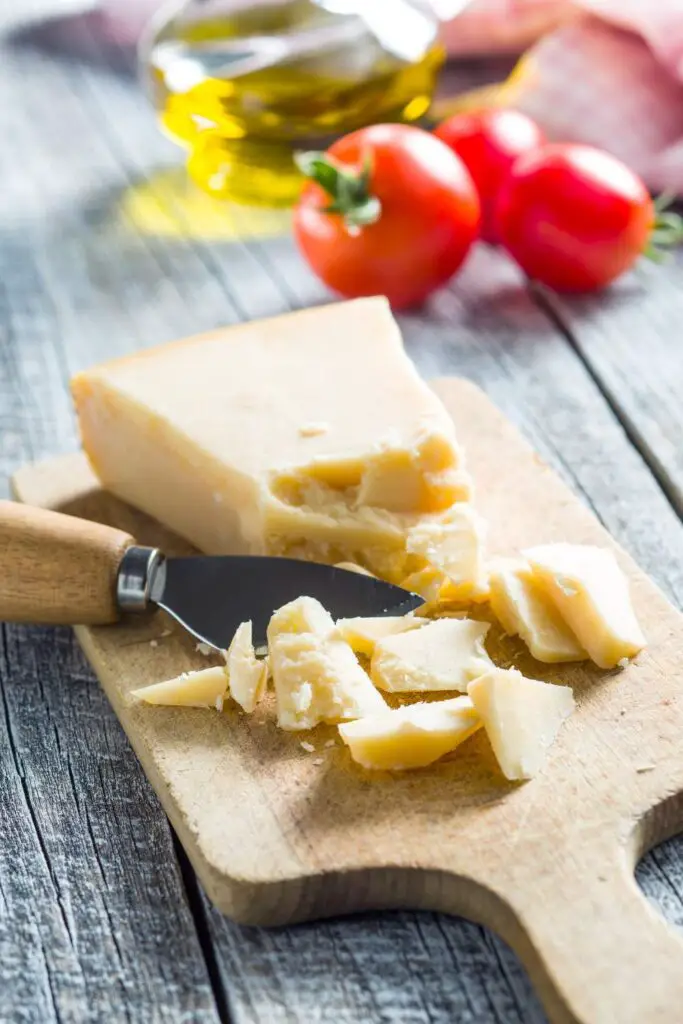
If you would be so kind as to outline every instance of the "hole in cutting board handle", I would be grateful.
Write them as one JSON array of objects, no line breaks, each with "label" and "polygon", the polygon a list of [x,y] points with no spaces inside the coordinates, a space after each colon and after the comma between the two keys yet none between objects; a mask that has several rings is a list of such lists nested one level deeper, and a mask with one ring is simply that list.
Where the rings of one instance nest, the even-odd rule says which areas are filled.
[{"label": "hole in cutting board handle", "polygon": [[676,794],[653,807],[638,823],[634,831],[633,843],[637,862],[634,871],[636,883],[650,904],[669,926],[683,930],[683,901],[680,894],[683,890],[683,794]]}]

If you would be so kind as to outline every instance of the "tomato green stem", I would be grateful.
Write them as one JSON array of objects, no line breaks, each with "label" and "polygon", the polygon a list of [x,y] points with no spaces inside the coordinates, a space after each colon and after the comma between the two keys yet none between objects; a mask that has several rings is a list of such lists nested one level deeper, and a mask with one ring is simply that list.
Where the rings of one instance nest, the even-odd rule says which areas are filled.
[{"label": "tomato green stem", "polygon": [[369,156],[365,159],[361,170],[342,165],[336,161],[327,153],[312,151],[295,154],[296,164],[305,177],[315,182],[325,191],[332,201],[328,206],[324,207],[324,212],[341,215],[350,231],[355,232],[368,225],[375,223],[381,215],[381,204],[379,199],[370,193],[370,185],[372,174],[372,162]]},{"label": "tomato green stem", "polygon": [[669,250],[683,244],[683,217],[678,213],[670,209],[670,205],[675,201],[675,194],[663,193],[654,200],[655,218],[649,242],[645,252],[646,257],[656,262],[662,262],[668,254]]}]

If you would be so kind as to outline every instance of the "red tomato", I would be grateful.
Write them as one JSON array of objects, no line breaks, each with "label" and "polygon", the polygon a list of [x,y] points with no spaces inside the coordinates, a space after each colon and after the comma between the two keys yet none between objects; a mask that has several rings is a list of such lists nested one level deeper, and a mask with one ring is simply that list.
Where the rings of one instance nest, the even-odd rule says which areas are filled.
[{"label": "red tomato", "polygon": [[335,142],[327,154],[304,154],[299,162],[313,180],[304,190],[294,214],[294,232],[299,246],[314,271],[330,288],[346,297],[385,294],[395,308],[420,303],[431,292],[449,280],[462,263],[478,233],[480,214],[477,192],[464,165],[438,138],[414,126],[380,124],[356,131]]},{"label": "red tomato", "polygon": [[585,292],[604,287],[629,268],[648,247],[656,220],[654,204],[645,186],[636,174],[611,155],[588,146],[569,144],[550,144],[522,157],[515,164],[501,192],[496,209],[496,227],[503,245],[529,276],[560,292]]},{"label": "red tomato", "polygon": [[514,162],[522,154],[535,150],[545,143],[545,137],[539,126],[527,116],[515,110],[493,108],[476,112],[457,114],[444,121],[435,131],[436,136],[443,140],[462,160],[468,169],[479,192],[482,210],[481,236],[486,241],[493,243],[497,242],[493,221],[493,210],[498,193]]}]

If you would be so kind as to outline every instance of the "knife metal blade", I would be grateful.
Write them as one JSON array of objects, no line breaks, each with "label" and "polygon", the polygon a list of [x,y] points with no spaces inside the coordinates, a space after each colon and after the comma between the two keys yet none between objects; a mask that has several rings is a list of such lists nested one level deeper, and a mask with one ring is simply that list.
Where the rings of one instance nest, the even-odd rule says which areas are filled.
[{"label": "knife metal blade", "polygon": [[334,618],[365,616],[404,615],[423,604],[422,598],[403,589],[370,576],[324,564],[269,556],[197,556],[180,558],[165,558],[154,567],[149,594],[151,601],[169,613],[200,640],[220,649],[227,648],[238,626],[248,618],[252,621],[254,642],[257,647],[265,645],[267,625],[272,614],[277,608],[303,595],[318,599]]}]

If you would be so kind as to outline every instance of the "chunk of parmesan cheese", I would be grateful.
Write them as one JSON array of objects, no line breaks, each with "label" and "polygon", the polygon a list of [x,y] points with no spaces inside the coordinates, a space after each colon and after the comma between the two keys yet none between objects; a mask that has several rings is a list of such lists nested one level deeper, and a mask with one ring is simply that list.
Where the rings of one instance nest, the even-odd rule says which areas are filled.
[{"label": "chunk of parmesan cheese", "polygon": [[339,734],[349,749],[354,760],[367,769],[402,770],[427,766],[455,749],[481,726],[481,721],[470,699],[466,695],[449,700],[427,703],[419,703],[391,709],[339,726]]},{"label": "chunk of parmesan cheese", "polygon": [[469,684],[468,694],[481,718],[502,772],[510,780],[522,780],[531,778],[540,770],[563,722],[573,711],[575,704],[571,688],[526,678],[516,670],[494,668]]}]

